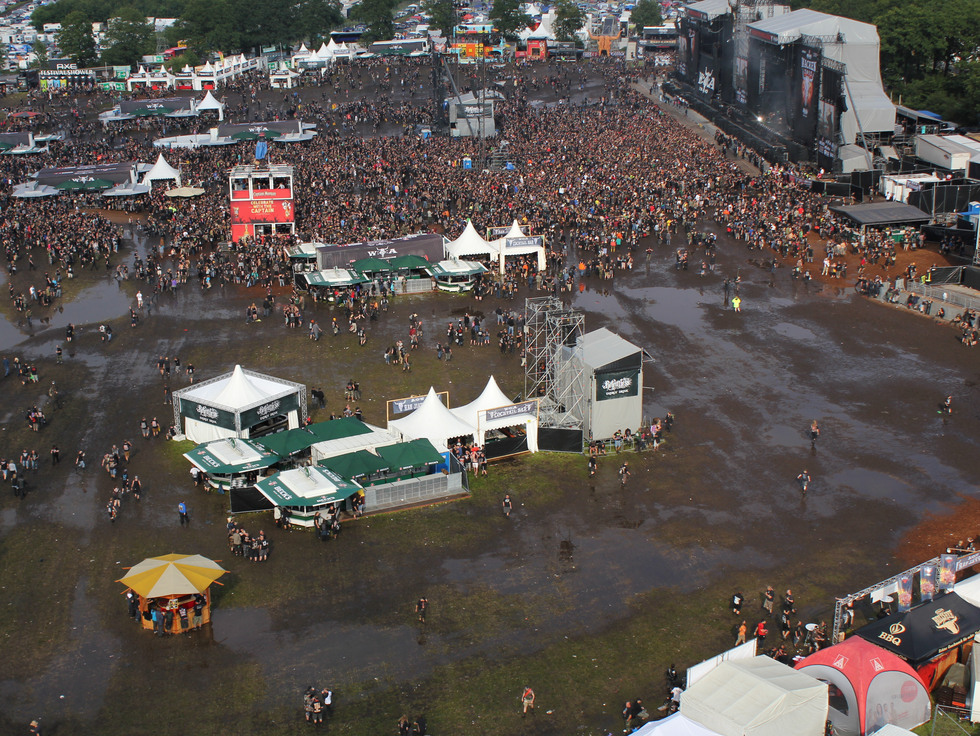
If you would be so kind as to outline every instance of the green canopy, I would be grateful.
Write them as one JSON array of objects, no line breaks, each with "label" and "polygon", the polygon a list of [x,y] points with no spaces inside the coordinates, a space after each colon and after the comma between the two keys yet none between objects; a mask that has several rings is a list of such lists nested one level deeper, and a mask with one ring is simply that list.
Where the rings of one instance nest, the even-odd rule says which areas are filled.
[{"label": "green canopy", "polygon": [[430,262],[421,256],[415,255],[404,255],[395,257],[389,261],[392,270],[420,269],[430,267]]},{"label": "green canopy", "polygon": [[461,277],[472,276],[488,272],[487,268],[480,263],[467,261],[443,261],[438,263],[428,265],[427,270],[438,279],[441,278]]},{"label": "green canopy", "polygon": [[346,417],[341,419],[322,422],[257,438],[254,442],[283,458],[297,453],[307,449],[316,443],[351,436],[370,433],[371,429],[363,422],[354,417]]},{"label": "green canopy", "polygon": [[389,464],[391,470],[403,470],[441,463],[445,461],[443,457],[427,439],[422,438],[410,441],[377,448],[377,451],[381,458]]},{"label": "green canopy", "polygon": [[295,508],[323,506],[332,503],[341,502],[359,490],[360,486],[345,480],[331,470],[322,467],[312,466],[283,471],[259,480],[256,484],[256,489],[271,502],[277,506]]},{"label": "green canopy", "polygon": [[240,474],[269,467],[281,459],[279,455],[269,452],[262,446],[249,440],[239,439],[222,439],[202,444],[183,455],[188,460],[199,469],[210,474],[219,475],[227,475]]},{"label": "green canopy", "polygon": [[250,141],[262,139],[268,140],[280,137],[282,133],[276,130],[266,128],[262,126],[258,126],[254,128],[237,132],[230,136],[234,139],[245,141]]},{"label": "green canopy", "polygon": [[374,257],[370,257],[355,261],[352,265],[352,268],[357,271],[363,273],[367,272],[374,273],[390,272],[393,269],[388,261]]},{"label": "green canopy", "polygon": [[390,464],[383,459],[366,450],[359,450],[322,460],[317,465],[325,467],[342,477],[354,479],[389,470]]},{"label": "green canopy", "polygon": [[87,177],[82,177],[75,179],[69,179],[54,185],[57,189],[66,190],[80,190],[89,191],[108,188],[113,186],[112,182],[106,179]]}]

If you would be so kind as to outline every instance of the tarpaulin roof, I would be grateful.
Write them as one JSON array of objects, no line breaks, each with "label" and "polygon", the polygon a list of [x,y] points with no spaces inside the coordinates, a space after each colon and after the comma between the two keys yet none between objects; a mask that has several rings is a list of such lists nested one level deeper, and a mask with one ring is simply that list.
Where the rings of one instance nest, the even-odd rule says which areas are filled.
[{"label": "tarpaulin roof", "polygon": [[262,137],[270,139],[291,134],[297,135],[303,132],[301,120],[290,120],[288,121],[276,121],[245,123],[223,123],[218,126],[218,136],[245,139],[256,139]]},{"label": "tarpaulin roof", "polygon": [[359,259],[372,257],[379,258],[392,258],[402,255],[419,255],[431,262],[439,261],[444,255],[443,238],[440,234],[424,233],[396,238],[339,245],[331,244],[318,246],[318,262],[321,267],[337,267],[346,268]]},{"label": "tarpaulin roof", "polygon": [[403,255],[389,259],[390,267],[394,270],[425,268],[430,265],[429,260],[417,255]]},{"label": "tarpaulin roof", "polygon": [[447,278],[455,276],[471,276],[486,273],[488,269],[480,263],[474,261],[444,260],[437,263],[428,265],[428,269],[431,274],[437,278]]},{"label": "tarpaulin roof", "polygon": [[269,451],[261,445],[253,441],[235,438],[225,438],[202,444],[182,456],[204,472],[220,475],[240,474],[269,467],[281,459],[279,455]]},{"label": "tarpaulin roof", "polygon": [[497,251],[490,243],[479,234],[468,218],[465,229],[458,238],[446,244],[445,249],[447,254],[453,258],[460,258],[469,255],[487,255]]},{"label": "tarpaulin roof", "polygon": [[255,485],[256,489],[274,504],[283,507],[316,507],[344,500],[361,487],[346,480],[327,468],[316,466],[309,466],[284,471],[259,480]]},{"label": "tarpaulin roof", "polygon": [[903,613],[896,613],[862,627],[856,634],[896,654],[915,666],[970,639],[980,628],[980,609],[969,603],[954,592],[943,595]]},{"label": "tarpaulin roof", "polygon": [[728,660],[720,664],[682,694],[680,711],[688,718],[724,736],[823,736],[828,712],[828,686],[768,657],[759,656],[751,659]]},{"label": "tarpaulin roof", "polygon": [[844,215],[859,225],[873,227],[880,227],[898,224],[919,223],[926,223],[932,218],[929,214],[914,206],[895,201],[884,201],[880,202],[866,203],[853,205],[831,206],[831,211]]},{"label": "tarpaulin roof", "polygon": [[370,433],[370,428],[358,419],[353,417],[344,418],[311,424],[307,426],[265,436],[255,440],[256,443],[283,457],[305,450],[318,442],[328,441],[341,437],[353,436]]},{"label": "tarpaulin roof", "polygon": [[393,270],[389,261],[375,257],[367,257],[355,261],[352,265],[353,270],[363,273],[381,273]]},{"label": "tarpaulin roof", "polygon": [[192,385],[174,392],[174,398],[188,400],[225,409],[234,412],[241,412],[261,404],[299,392],[304,388],[303,384],[276,378],[244,369],[237,364],[233,371],[201,383]]},{"label": "tarpaulin roof", "polygon": [[390,462],[366,450],[358,450],[353,452],[321,460],[318,464],[328,468],[344,478],[356,479],[368,475],[389,470],[391,466]]},{"label": "tarpaulin roof", "polygon": [[187,110],[191,108],[192,102],[190,98],[177,97],[172,98],[133,100],[124,100],[119,103],[119,109],[122,114],[135,116],[146,115],[165,115],[180,110]]},{"label": "tarpaulin roof", "polygon": [[401,470],[421,467],[444,462],[444,458],[427,439],[422,438],[377,448],[378,455],[389,465],[391,470]]},{"label": "tarpaulin roof", "polygon": [[87,179],[98,179],[108,181],[116,184],[134,180],[135,162],[62,167],[54,167],[41,169],[34,177],[39,183],[54,186],[72,180],[81,182]]},{"label": "tarpaulin roof", "polygon": [[881,727],[885,721],[908,728],[913,728],[928,721],[930,716],[930,701],[928,689],[915,671],[904,660],[858,636],[851,636],[842,643],[818,651],[796,664],[797,670],[835,686],[844,699],[844,703],[831,699],[830,719],[840,733],[859,733],[872,732]]},{"label": "tarpaulin roof", "polygon": [[449,440],[458,437],[475,435],[476,431],[474,427],[452,413],[442,402],[432,387],[420,406],[410,414],[402,418],[389,421],[387,427],[407,439],[427,438],[440,448],[448,447]]},{"label": "tarpaulin roof", "polygon": [[580,349],[583,363],[591,368],[600,368],[632,357],[636,358],[635,362],[638,366],[642,361],[643,349],[605,328],[600,328],[582,335],[579,339],[578,345]]},{"label": "tarpaulin roof", "polygon": [[717,736],[717,733],[687,718],[680,711],[662,719],[650,722],[633,732],[634,736]]},{"label": "tarpaulin roof", "polygon": [[488,409],[494,409],[514,404],[501,390],[491,374],[484,389],[478,397],[469,403],[451,410],[453,414],[474,427],[479,425],[479,413]]}]

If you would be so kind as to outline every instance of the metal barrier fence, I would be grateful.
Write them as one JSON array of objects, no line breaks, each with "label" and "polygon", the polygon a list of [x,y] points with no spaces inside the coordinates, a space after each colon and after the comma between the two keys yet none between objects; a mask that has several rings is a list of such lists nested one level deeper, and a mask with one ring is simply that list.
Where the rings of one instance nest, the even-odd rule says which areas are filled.
[{"label": "metal barrier fence", "polygon": [[426,502],[466,492],[465,481],[465,473],[435,473],[418,478],[413,478],[382,485],[365,487],[365,510],[371,512],[378,511]]},{"label": "metal barrier fence", "polygon": [[905,290],[932,300],[966,308],[980,310],[980,297],[975,297],[956,291],[950,291],[941,286],[935,286],[916,282],[906,281]]},{"label": "metal barrier fence", "polygon": [[929,731],[930,736],[980,736],[980,726],[968,721],[969,712],[967,709],[948,706],[935,705]]}]

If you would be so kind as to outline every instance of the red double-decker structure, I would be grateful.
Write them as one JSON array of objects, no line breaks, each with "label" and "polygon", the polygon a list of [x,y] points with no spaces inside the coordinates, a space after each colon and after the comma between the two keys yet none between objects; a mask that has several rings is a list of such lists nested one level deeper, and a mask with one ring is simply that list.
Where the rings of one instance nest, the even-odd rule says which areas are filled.
[{"label": "red double-decker structure", "polygon": [[231,225],[231,238],[234,243],[246,237],[252,238],[276,234],[290,234],[295,232],[295,212],[293,194],[293,167],[285,165],[250,165],[234,167],[230,173],[229,186]]}]

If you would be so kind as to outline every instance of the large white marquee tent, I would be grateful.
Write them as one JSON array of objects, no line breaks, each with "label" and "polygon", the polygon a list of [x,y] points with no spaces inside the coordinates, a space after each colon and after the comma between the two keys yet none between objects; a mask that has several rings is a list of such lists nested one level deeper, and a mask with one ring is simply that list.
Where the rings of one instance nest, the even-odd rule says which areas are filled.
[{"label": "large white marquee tent", "polygon": [[474,437],[477,432],[475,427],[456,416],[443,404],[434,388],[430,387],[428,394],[420,406],[408,416],[388,422],[388,431],[403,441],[423,438],[428,439],[438,451],[445,452],[450,446],[450,440],[460,437]]},{"label": "large white marquee tent", "polygon": [[505,395],[491,375],[482,393],[474,401],[450,411],[455,415],[476,429],[476,443],[481,446],[486,445],[486,434],[492,430],[509,428],[520,425],[526,434],[529,452],[538,452],[538,421],[536,401],[515,404]]}]

